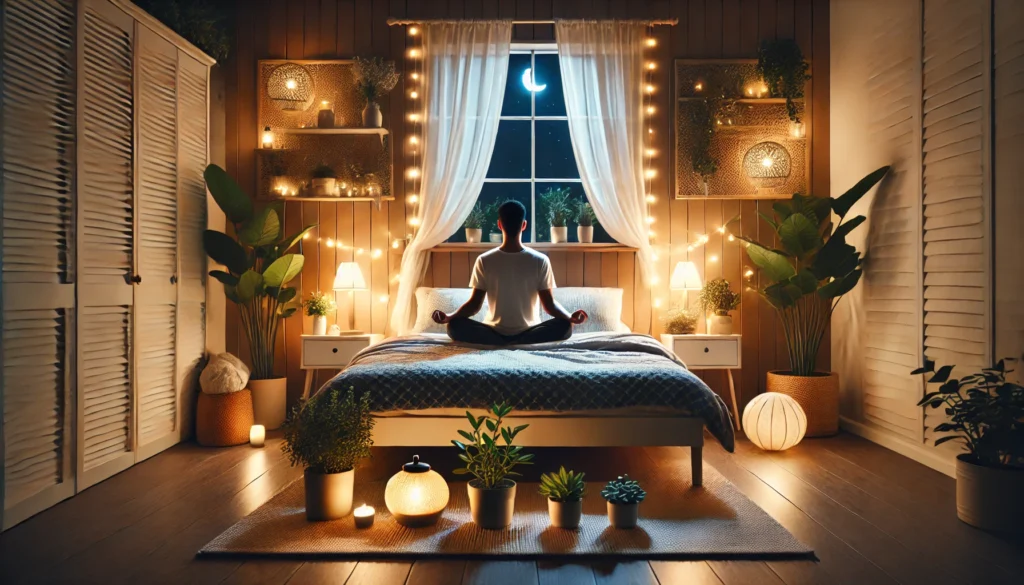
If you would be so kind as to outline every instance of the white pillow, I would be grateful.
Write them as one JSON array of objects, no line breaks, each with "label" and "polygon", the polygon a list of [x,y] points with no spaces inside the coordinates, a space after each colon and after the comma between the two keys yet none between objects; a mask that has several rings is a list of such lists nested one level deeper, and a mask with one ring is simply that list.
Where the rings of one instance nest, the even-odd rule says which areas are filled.
[{"label": "white pillow", "polygon": [[[623,290],[618,288],[584,287],[560,287],[554,289],[554,298],[565,309],[570,312],[582,309],[588,314],[588,320],[583,324],[573,328],[574,334],[596,332],[630,332],[630,328],[621,322]],[[550,319],[545,313],[545,320]]]},{"label": "white pillow", "polygon": [[[446,326],[434,322],[431,316],[436,309],[449,314],[455,311],[470,298],[473,289],[467,288],[440,288],[420,287],[416,289],[417,317],[411,333],[415,334],[424,333],[446,333]],[[483,321],[488,313],[488,305],[486,299],[481,309],[470,318],[477,321]]]}]

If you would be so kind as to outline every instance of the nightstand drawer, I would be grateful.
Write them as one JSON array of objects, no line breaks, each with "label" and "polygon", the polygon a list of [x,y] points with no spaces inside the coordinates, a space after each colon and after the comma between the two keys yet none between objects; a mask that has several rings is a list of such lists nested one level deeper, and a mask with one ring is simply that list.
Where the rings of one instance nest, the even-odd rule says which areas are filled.
[{"label": "nightstand drawer", "polygon": [[739,339],[710,339],[675,337],[672,344],[672,351],[689,367],[695,369],[703,367],[738,367],[740,362],[740,348]]},{"label": "nightstand drawer", "polygon": [[305,367],[331,367],[344,368],[358,352],[370,345],[369,341],[365,337],[346,340],[343,336],[331,340],[319,339],[303,339],[303,362]]}]

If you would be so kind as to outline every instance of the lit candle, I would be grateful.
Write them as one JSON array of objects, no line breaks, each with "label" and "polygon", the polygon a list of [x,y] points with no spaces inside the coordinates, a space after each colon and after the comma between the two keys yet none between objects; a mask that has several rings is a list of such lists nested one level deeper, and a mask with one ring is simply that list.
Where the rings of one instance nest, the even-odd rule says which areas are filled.
[{"label": "lit candle", "polygon": [[356,528],[368,528],[372,526],[374,521],[375,511],[373,507],[364,504],[354,510],[353,514]]},{"label": "lit candle", "polygon": [[335,125],[335,114],[328,100],[321,100],[321,108],[318,112],[318,117],[317,128],[333,128]]},{"label": "lit candle", "polygon": [[253,425],[250,429],[249,440],[251,447],[263,447],[265,443],[265,427],[262,425]]}]

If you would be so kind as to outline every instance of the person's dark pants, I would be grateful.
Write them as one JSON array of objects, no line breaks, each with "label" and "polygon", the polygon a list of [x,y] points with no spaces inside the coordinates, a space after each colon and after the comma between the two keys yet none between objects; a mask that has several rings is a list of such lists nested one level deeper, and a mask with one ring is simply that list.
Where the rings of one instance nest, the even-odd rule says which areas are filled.
[{"label": "person's dark pants", "polygon": [[514,335],[503,335],[489,325],[467,318],[457,318],[451,320],[447,326],[447,332],[452,341],[491,346],[531,344],[558,341],[569,339],[572,333],[572,325],[570,321],[557,318],[550,319]]}]

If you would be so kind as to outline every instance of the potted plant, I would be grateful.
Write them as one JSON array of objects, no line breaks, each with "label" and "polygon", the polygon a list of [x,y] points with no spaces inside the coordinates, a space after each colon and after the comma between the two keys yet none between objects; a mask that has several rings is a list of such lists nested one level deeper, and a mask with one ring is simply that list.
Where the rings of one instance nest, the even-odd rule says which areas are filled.
[{"label": "potted plant", "polygon": [[582,200],[578,205],[576,209],[577,235],[579,243],[593,243],[593,238],[594,226],[597,222],[596,215],[590,203]]},{"label": "potted plant", "polygon": [[570,193],[570,187],[563,188],[548,188],[540,197],[546,208],[550,226],[551,243],[564,243],[568,241],[567,224],[571,212]]},{"label": "potted plant", "polygon": [[501,529],[510,525],[513,518],[516,483],[509,477],[521,475],[513,470],[517,465],[528,464],[535,455],[523,453],[520,446],[512,446],[515,437],[529,425],[521,425],[514,428],[501,426],[504,418],[513,408],[503,403],[492,405],[490,412],[494,418],[486,414],[476,418],[467,410],[466,415],[472,428],[471,432],[458,430],[465,442],[457,440],[451,441],[459,450],[458,458],[466,465],[453,471],[457,475],[469,474],[475,478],[467,484],[472,518],[479,527],[486,529]]},{"label": "potted plant", "polygon": [[[774,230],[778,246],[765,246],[751,239],[739,236],[749,244],[746,249],[750,260],[761,270],[763,287],[758,292],[776,311],[783,326],[790,363],[790,370],[767,372],[767,391],[787,394],[794,398],[807,415],[807,437],[832,435],[838,432],[838,376],[833,372],[816,372],[815,365],[818,351],[833,311],[844,295],[855,287],[862,275],[860,251],[846,243],[845,236],[866,220],[861,214],[846,221],[849,210],[889,171],[887,165],[869,174],[841,196],[833,199],[794,194],[789,202],[778,202],[773,205],[774,217],[761,216]],[[832,213],[838,217],[838,221],[832,222]]]},{"label": "potted plant", "polygon": [[488,237],[490,242],[499,244],[504,240],[501,231],[497,228],[498,214],[498,209],[503,202],[495,200],[484,208],[484,224],[489,227],[490,231]]},{"label": "potted plant", "polygon": [[327,331],[327,315],[336,310],[336,304],[332,295],[318,291],[310,292],[310,298],[303,303],[306,311],[306,315],[313,317],[313,335],[326,335]]},{"label": "potted plant", "polygon": [[809,65],[804,59],[802,52],[796,41],[790,38],[779,38],[779,39],[763,41],[759,49],[757,68],[771,95],[785,97],[787,112],[791,121],[799,125],[800,121],[794,100],[804,97],[805,82],[811,78],[808,73]]},{"label": "potted plant", "polygon": [[692,141],[691,159],[693,172],[700,177],[703,196],[709,196],[709,179],[717,172],[718,162],[711,154],[711,148],[715,130],[715,116],[713,112],[717,109],[720,100],[716,98],[708,98],[698,103],[691,110],[691,130],[696,133]]},{"label": "potted plant", "polygon": [[636,480],[631,480],[626,474],[607,483],[601,494],[607,501],[607,513],[610,524],[613,528],[624,529],[632,529],[637,525],[639,504],[645,499],[646,493]]},{"label": "potted plant", "polygon": [[482,239],[482,226],[485,220],[484,209],[478,201],[471,210],[464,223],[466,241],[469,243],[479,243]]},{"label": "potted plant", "polygon": [[337,188],[337,173],[332,167],[324,163],[315,166],[311,173],[311,185],[314,197],[329,197],[338,196],[339,192]]},{"label": "potted plant", "polygon": [[547,498],[549,515],[552,526],[557,528],[572,529],[578,528],[582,514],[582,500],[585,494],[584,472],[567,471],[561,466],[557,473],[542,474],[539,493]]},{"label": "potted plant", "polygon": [[925,367],[914,370],[911,374],[932,373],[929,384],[940,384],[938,390],[926,393],[917,405],[936,409],[943,408],[950,421],[936,425],[934,431],[953,433],[934,440],[936,445],[951,441],[963,441],[967,451],[956,457],[956,500],[958,517],[963,521],[979,528],[1001,532],[1024,533],[1024,403],[1024,387],[1006,380],[1005,360],[1001,360],[992,367],[957,379],[950,377],[954,366],[944,366],[934,371],[934,362],[926,361]]},{"label": "potted plant", "polygon": [[376,100],[392,90],[397,85],[399,78],[394,62],[386,61],[379,57],[356,57],[353,70],[357,90],[366,99],[366,105],[362,113],[363,126],[369,128],[382,128],[382,114]]},{"label": "potted plant", "polygon": [[285,286],[301,272],[304,259],[301,254],[288,253],[315,225],[307,226],[295,234],[283,235],[280,208],[283,203],[277,202],[255,213],[251,200],[231,177],[218,165],[209,165],[204,173],[207,188],[233,228],[234,237],[215,230],[205,230],[203,238],[204,249],[211,259],[224,266],[227,270],[212,270],[209,274],[223,284],[226,296],[237,305],[241,324],[249,346],[251,365],[249,387],[252,392],[255,423],[270,429],[277,429],[285,419],[286,377],[275,377],[274,364],[278,328],[281,320],[294,314],[299,307],[295,288]]},{"label": "potted plant", "polygon": [[352,511],[355,466],[361,459],[369,457],[372,444],[372,431],[375,421],[370,412],[369,395],[365,391],[358,399],[353,387],[344,392],[335,388],[328,389],[294,408],[285,424],[283,451],[289,458],[293,466],[304,465],[305,498],[307,519],[311,521],[335,520],[346,516]]},{"label": "potted plant", "polygon": [[732,317],[728,314],[740,304],[741,296],[731,290],[729,282],[723,278],[718,278],[707,282],[699,293],[698,303],[702,311],[706,314],[710,313],[708,331],[712,335],[731,335],[733,330]]}]

